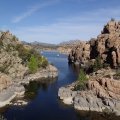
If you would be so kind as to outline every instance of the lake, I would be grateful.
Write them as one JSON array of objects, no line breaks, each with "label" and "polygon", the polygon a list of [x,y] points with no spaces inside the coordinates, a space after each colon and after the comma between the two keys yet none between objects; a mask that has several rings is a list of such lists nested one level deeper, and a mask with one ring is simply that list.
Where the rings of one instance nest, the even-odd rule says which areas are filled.
[{"label": "lake", "polygon": [[[26,94],[26,98],[30,101],[27,106],[22,107],[18,106],[12,106],[5,109],[2,113],[7,120],[108,120],[108,115],[107,117],[99,113],[91,112],[83,112],[77,111],[71,106],[64,105],[58,98],[58,89],[62,86],[64,86],[73,82],[77,79],[77,76],[79,72],[79,68],[77,67],[68,65],[67,58],[67,56],[62,54],[59,54],[59,57],[57,52],[43,52],[43,55],[46,56],[50,63],[54,64],[58,69],[59,70],[59,74],[58,78],[54,79],[51,79],[43,80],[40,82],[32,82],[27,86],[26,87],[27,91]],[[116,117],[116,119],[114,116],[114,120],[115,120],[120,119]],[[113,119],[109,118],[112,120],[113,120]]]}]

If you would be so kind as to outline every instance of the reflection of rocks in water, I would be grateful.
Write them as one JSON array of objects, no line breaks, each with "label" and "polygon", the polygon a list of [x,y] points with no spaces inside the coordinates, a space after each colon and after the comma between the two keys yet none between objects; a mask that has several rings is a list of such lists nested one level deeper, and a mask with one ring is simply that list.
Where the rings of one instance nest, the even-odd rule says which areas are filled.
[{"label": "reflection of rocks in water", "polygon": [[92,112],[80,111],[78,112],[77,110],[76,114],[77,113],[78,118],[81,118],[78,120],[120,120],[120,117],[116,116],[113,114],[102,113]]},{"label": "reflection of rocks in water", "polygon": [[59,105],[58,103],[59,107],[59,108],[63,109],[67,109],[72,108],[74,107],[63,103],[59,98],[58,101]]},{"label": "reflection of rocks in water", "polygon": [[29,101],[23,98],[15,98],[15,99],[11,101],[9,105],[14,106],[18,106],[23,107],[27,105]]},{"label": "reflection of rocks in water", "polygon": [[0,108],[0,114],[2,114],[6,112],[6,110],[10,109],[9,108],[9,105],[4,106],[6,107]]},{"label": "reflection of rocks in water", "polygon": [[68,63],[69,67],[73,70],[74,73],[78,75],[80,71],[80,65],[76,64],[75,64]]},{"label": "reflection of rocks in water", "polygon": [[4,116],[0,114],[0,120],[7,120],[7,119],[3,117]]},{"label": "reflection of rocks in water", "polygon": [[34,81],[32,81],[27,85],[25,85],[25,90],[26,88],[25,95],[25,99],[33,99],[37,94],[39,89],[40,90],[47,91],[50,84],[54,83],[55,82],[57,78],[53,79],[55,78],[50,78],[48,79],[42,79]]}]

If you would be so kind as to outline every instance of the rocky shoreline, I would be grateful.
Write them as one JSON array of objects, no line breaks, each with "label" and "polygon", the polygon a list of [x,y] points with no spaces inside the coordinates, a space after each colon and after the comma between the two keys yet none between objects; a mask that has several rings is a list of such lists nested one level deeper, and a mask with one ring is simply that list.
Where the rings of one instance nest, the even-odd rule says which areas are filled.
[{"label": "rocky shoreline", "polygon": [[73,89],[78,85],[78,81],[70,85],[63,87],[60,88],[58,94],[59,98],[66,104],[73,104],[74,108],[78,110],[103,112],[107,111],[111,113],[115,113],[116,115],[120,116],[120,22],[112,19],[104,27],[100,34],[97,37],[85,42],[81,42],[80,45],[76,45],[71,51],[68,57],[68,62],[74,64],[78,64],[84,69],[88,72],[85,73],[92,73],[89,75],[87,75],[88,79],[85,90],[77,90]]},{"label": "rocky shoreline", "polygon": [[42,78],[49,78],[54,77],[54,78],[58,76],[58,73],[57,68],[56,68],[48,63],[48,60],[38,52],[30,46],[29,45],[25,45],[14,35],[8,31],[5,32],[1,31],[0,32],[0,107],[3,107],[8,104],[11,104],[11,101],[15,98],[19,97],[23,97],[25,92],[24,84],[29,84],[30,81],[38,80]]},{"label": "rocky shoreline", "polygon": [[31,74],[26,76],[22,79],[18,79],[20,80],[16,79],[12,80],[12,81],[11,85],[10,85],[2,90],[0,92],[0,108],[5,106],[11,104],[11,102],[13,99],[23,97],[25,92],[25,89],[23,85],[25,84],[29,84],[30,81],[35,81],[39,80],[43,78],[54,78],[58,76],[58,72],[57,68],[51,65],[48,65],[45,69],[41,69],[37,72],[35,74]]},{"label": "rocky shoreline", "polygon": [[112,77],[116,74],[115,73],[113,70],[109,69],[103,69],[101,70],[97,70],[99,71],[95,72],[91,75],[89,75],[89,79],[86,85],[86,90],[82,90],[82,91],[73,89],[75,88],[75,87],[78,83],[78,81],[75,82],[70,85],[63,87],[60,88],[58,94],[59,98],[63,101],[63,103],[70,105],[71,104],[73,105],[75,109],[85,111],[91,111],[102,112],[107,111],[111,113],[115,113],[116,115],[120,116],[120,81],[116,79],[115,79]]}]

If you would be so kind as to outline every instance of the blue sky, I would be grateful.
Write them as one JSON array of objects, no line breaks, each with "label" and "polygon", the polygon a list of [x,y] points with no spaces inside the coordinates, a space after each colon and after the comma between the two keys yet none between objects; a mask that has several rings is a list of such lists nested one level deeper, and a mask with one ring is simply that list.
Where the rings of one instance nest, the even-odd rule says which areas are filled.
[{"label": "blue sky", "polygon": [[103,29],[103,25],[104,25],[112,18],[116,18],[114,19],[120,20],[120,0],[0,0],[0,29],[6,31],[4,30],[9,30],[19,38],[24,41],[30,42],[35,41],[51,43],[58,43],[64,41],[72,40],[77,39],[84,40],[88,40],[93,37],[97,37],[97,36],[101,31]]}]

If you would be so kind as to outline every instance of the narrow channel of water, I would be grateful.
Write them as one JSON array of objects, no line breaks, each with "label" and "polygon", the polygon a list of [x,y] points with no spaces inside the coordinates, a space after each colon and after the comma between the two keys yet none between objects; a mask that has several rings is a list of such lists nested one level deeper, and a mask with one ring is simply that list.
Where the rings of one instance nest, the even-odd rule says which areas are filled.
[{"label": "narrow channel of water", "polygon": [[[67,63],[67,56],[62,54],[61,53],[58,57],[57,54],[59,53],[55,52],[46,52],[42,54],[48,58],[49,62],[53,63],[58,69],[59,71],[59,75],[57,79],[51,80],[43,81],[38,83],[39,82],[31,82],[27,88],[28,92],[28,96],[27,96],[30,101],[28,105],[24,107],[18,107],[14,106],[9,108],[5,110],[4,115],[7,120],[108,120],[108,116],[107,118],[100,114],[92,113],[81,112],[75,111],[73,107],[71,106],[64,105],[58,98],[58,91],[59,87],[69,84],[76,80],[78,71],[78,68],[73,66],[69,66]],[[111,120],[117,120],[117,118],[116,118],[112,119]]]}]

